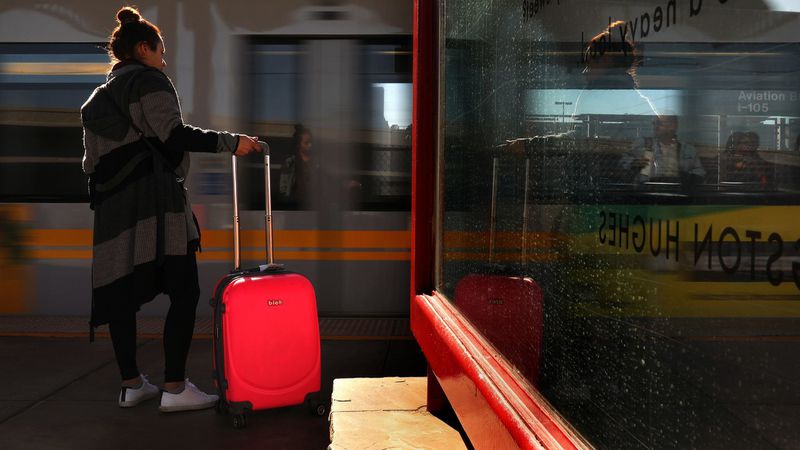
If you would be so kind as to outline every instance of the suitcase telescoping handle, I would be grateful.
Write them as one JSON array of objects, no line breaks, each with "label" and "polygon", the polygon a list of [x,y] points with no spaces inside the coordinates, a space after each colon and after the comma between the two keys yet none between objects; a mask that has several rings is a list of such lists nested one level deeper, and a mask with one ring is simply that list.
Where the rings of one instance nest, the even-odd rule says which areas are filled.
[{"label": "suitcase telescoping handle", "polygon": [[[270,175],[270,147],[265,141],[259,141],[264,157],[265,183],[265,235],[267,268],[275,266],[273,252],[272,213]],[[240,223],[238,196],[238,171],[237,156],[233,153],[232,158],[233,186],[233,222],[234,270],[239,270],[241,267]]]},{"label": "suitcase telescoping handle", "polygon": [[[499,162],[499,157],[495,154],[492,159],[492,175],[491,194],[490,217],[489,251],[488,258],[490,264],[494,262],[496,239],[497,201]],[[521,260],[521,264],[526,265],[527,261],[527,232],[529,217],[528,200],[530,169],[530,157],[526,155],[524,174],[524,190],[522,227]]]}]

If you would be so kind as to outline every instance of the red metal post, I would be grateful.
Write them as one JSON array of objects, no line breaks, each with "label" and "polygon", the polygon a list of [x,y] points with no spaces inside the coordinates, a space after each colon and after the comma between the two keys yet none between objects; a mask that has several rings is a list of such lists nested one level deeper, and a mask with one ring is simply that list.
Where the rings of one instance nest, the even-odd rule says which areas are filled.
[{"label": "red metal post", "polygon": [[434,231],[433,227],[437,121],[438,57],[436,46],[438,39],[436,11],[436,1],[415,0],[414,5],[413,62],[413,105],[412,150],[411,261],[411,298],[420,293],[433,291],[434,259]]}]

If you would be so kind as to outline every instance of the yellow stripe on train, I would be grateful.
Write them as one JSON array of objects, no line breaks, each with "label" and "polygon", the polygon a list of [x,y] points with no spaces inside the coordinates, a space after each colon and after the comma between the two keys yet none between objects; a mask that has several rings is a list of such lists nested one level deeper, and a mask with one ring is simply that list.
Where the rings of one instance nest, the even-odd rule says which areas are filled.
[{"label": "yellow stripe on train", "polygon": [[[275,239],[281,246],[275,250],[275,258],[279,260],[339,260],[362,261],[410,261],[410,233],[406,231],[356,231],[276,230],[274,234]],[[25,232],[24,244],[26,257],[30,259],[92,259],[92,231],[88,229],[35,229]],[[232,232],[228,230],[202,230],[202,242],[204,251],[197,256],[200,261],[232,261]],[[243,250],[242,257],[246,260],[260,260],[264,258],[265,237],[263,231],[245,230],[241,234]]]}]

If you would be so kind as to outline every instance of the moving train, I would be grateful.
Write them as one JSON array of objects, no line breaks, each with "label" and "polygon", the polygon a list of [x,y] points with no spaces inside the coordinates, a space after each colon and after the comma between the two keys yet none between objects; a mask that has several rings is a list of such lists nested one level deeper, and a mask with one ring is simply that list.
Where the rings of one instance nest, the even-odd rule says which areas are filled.
[{"label": "moving train", "polygon": [[[167,70],[179,93],[185,122],[200,127],[240,132],[266,139],[271,144],[276,260],[309,277],[317,290],[321,316],[400,316],[408,313],[410,191],[411,55],[412,3],[389,1],[307,2],[270,2],[218,1],[184,2],[150,1],[138,4],[143,16],[159,26],[165,39]],[[89,311],[92,213],[89,209],[85,175],[81,173],[82,142],[79,109],[92,90],[104,81],[110,62],[103,45],[114,27],[117,4],[100,1],[73,1],[44,4],[10,0],[0,6],[0,273],[0,314],[86,315]],[[194,154],[187,188],[202,230],[202,252],[198,256],[202,292],[200,314],[210,314],[207,302],[215,282],[232,268],[231,156]],[[263,164],[255,157],[240,162],[243,265],[255,265],[264,261]],[[320,173],[310,185],[311,200],[301,203],[278,195],[282,163],[293,153],[292,136],[297,123],[312,131],[314,162]],[[151,302],[142,309],[147,315],[164,311],[168,302]]]}]

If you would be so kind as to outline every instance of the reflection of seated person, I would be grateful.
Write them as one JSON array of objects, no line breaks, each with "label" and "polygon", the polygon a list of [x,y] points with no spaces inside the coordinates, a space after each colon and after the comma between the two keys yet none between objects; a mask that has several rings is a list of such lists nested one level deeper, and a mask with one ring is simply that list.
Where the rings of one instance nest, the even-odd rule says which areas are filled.
[{"label": "reflection of seated person", "polygon": [[654,138],[639,138],[634,141],[632,147],[622,158],[620,163],[624,169],[633,172],[633,181],[637,183],[655,182],[659,181],[670,182],[680,182],[684,185],[694,185],[702,182],[706,172],[702,165],[695,148],[689,144],[682,143],[677,139],[678,117],[673,115],[658,115],[655,120]]},{"label": "reflection of seated person", "polygon": [[294,153],[285,159],[281,169],[279,188],[280,194],[283,199],[295,202],[307,202],[312,173],[314,170],[311,153],[312,143],[312,135],[310,131],[301,124],[297,124],[292,139],[292,146]]},{"label": "reflection of seated person", "polygon": [[765,186],[769,183],[768,168],[767,162],[760,158],[757,152],[759,144],[759,137],[757,133],[753,132],[733,132],[727,140],[726,153],[722,165],[722,181],[729,182],[736,182],[760,185]]}]

